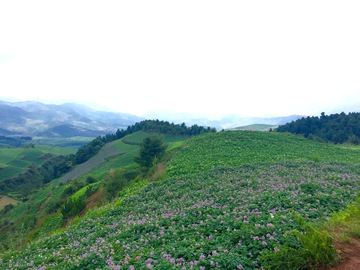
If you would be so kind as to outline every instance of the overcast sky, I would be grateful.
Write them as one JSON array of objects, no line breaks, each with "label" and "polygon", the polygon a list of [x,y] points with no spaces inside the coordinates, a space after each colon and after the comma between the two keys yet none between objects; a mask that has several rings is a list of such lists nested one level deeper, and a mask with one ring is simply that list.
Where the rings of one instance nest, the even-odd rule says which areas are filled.
[{"label": "overcast sky", "polygon": [[360,108],[360,1],[288,1],[199,1],[193,0],[135,1],[50,1],[0,1],[0,98],[54,102],[73,101],[89,104],[96,104],[113,110],[140,115],[155,111],[192,113],[212,115],[235,114],[251,116],[283,116],[293,114],[314,114],[335,108],[341,110],[348,106]]}]

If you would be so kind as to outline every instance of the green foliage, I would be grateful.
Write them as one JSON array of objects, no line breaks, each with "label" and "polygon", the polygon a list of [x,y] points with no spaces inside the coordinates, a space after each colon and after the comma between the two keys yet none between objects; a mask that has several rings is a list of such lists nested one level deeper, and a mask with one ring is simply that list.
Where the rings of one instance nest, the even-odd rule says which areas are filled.
[{"label": "green foliage", "polygon": [[62,197],[65,198],[73,194],[77,191],[77,187],[75,185],[69,184],[71,185],[67,185],[63,191],[62,193]]},{"label": "green foliage", "polygon": [[93,176],[89,175],[88,177],[87,175],[86,182],[87,184],[91,184],[97,182],[97,181]]},{"label": "green foliage", "polygon": [[328,162],[340,162],[356,164],[360,163],[360,148],[354,149],[350,151],[339,145],[318,143],[290,134],[273,132],[229,131],[200,135],[188,141],[181,151],[177,152],[174,156],[173,161],[168,164],[167,169],[167,174],[172,176],[176,175],[203,172],[219,167],[236,167],[242,164],[263,163],[273,163],[295,161],[299,162],[304,161],[314,161],[323,163]]},{"label": "green foliage", "polygon": [[318,153],[314,153],[312,157],[313,161],[316,162],[320,162],[321,161],[320,157]]},{"label": "green foliage", "polygon": [[37,145],[32,148],[27,148],[23,147],[13,148],[0,148],[0,167],[4,167],[0,172],[0,181],[14,177],[26,171],[29,166],[33,164],[36,166],[39,166],[44,163],[48,161],[48,159],[44,158],[46,155],[50,154],[53,156],[61,155],[65,155],[73,153],[74,151],[70,149],[62,149],[64,148],[45,146]]},{"label": "green foliage", "polygon": [[119,191],[123,190],[126,187],[135,179],[138,174],[138,171],[130,169],[124,169],[126,170],[118,171],[110,171],[104,183],[105,185],[105,189],[107,198],[110,202],[113,198],[115,198]]},{"label": "green foliage", "polygon": [[136,163],[138,163],[143,169],[148,170],[152,167],[155,159],[160,160],[164,155],[166,147],[163,142],[162,138],[157,136],[146,137],[141,143],[140,146],[140,152],[139,156],[134,159]]},{"label": "green foliage", "polygon": [[357,197],[357,200],[351,204],[348,205],[347,208],[333,213],[331,217],[325,226],[325,227],[338,242],[351,243],[353,238],[360,238],[360,197]]},{"label": "green foliage", "polygon": [[321,117],[304,117],[300,119],[284,125],[278,127],[276,131],[283,132],[289,132],[295,134],[301,134],[312,139],[317,141],[321,140],[336,143],[342,143],[347,142],[356,144],[360,144],[360,113],[350,113],[347,115],[343,112],[339,114],[324,115],[326,114],[322,112]]},{"label": "green foliage", "polygon": [[347,142],[351,144],[358,145],[360,144],[360,137],[353,134],[354,135],[350,135],[348,138]]},{"label": "green foliage", "polygon": [[289,269],[299,270],[304,269],[317,269],[320,267],[327,267],[336,264],[340,258],[335,247],[332,245],[333,239],[326,231],[317,229],[312,225],[305,221],[301,220],[301,218],[297,218],[299,225],[299,230],[295,229],[285,234],[284,243],[281,247],[281,249],[276,249],[273,251],[267,251],[259,257],[262,264],[265,269],[272,269],[276,270]]},{"label": "green foliage", "polygon": [[5,205],[1,212],[3,214],[5,214],[9,211],[14,208],[14,205],[12,204],[8,204],[6,205]]},{"label": "green foliage", "polygon": [[80,214],[83,209],[85,208],[86,204],[85,196],[80,196],[82,197],[74,198],[70,198],[65,204],[61,210],[61,212],[62,216],[65,221],[70,218],[74,217]]}]

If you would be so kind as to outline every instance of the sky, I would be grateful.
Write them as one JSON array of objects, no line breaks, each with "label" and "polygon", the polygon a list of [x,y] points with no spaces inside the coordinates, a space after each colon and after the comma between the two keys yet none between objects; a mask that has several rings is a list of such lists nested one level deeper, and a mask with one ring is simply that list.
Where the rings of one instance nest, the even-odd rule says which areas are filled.
[{"label": "sky", "polygon": [[121,1],[65,0],[59,1],[17,0],[11,1],[0,1],[0,100],[34,100],[50,103],[75,102],[115,111],[129,113],[141,116],[154,112],[173,113],[186,113],[211,116],[234,114],[250,116],[285,116],[294,114],[311,115],[350,108],[360,110],[360,1],[306,1],[243,1],[183,0]]}]

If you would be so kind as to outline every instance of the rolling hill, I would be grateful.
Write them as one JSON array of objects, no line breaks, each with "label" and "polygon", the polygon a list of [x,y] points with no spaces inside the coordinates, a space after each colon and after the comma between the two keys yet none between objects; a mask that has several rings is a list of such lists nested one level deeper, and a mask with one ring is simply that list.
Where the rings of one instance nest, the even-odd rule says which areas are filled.
[{"label": "rolling hill", "polygon": [[[291,134],[243,131],[226,131],[194,136],[173,154],[166,167],[166,175],[153,183],[146,179],[138,179],[119,193],[117,199],[110,204],[90,211],[81,218],[77,218],[70,227],[49,235],[51,224],[58,222],[62,217],[55,213],[38,230],[38,240],[17,252],[10,252],[0,256],[3,269],[49,268],[54,269],[228,269],[259,269],[263,267],[271,269],[306,269],[336,261],[337,255],[328,236],[321,231],[315,230],[312,224],[326,221],[334,211],[342,210],[355,201],[360,187],[360,148],[315,142]],[[61,197],[61,192],[66,188],[57,180],[46,189],[33,196],[39,198],[31,203],[32,211],[44,211],[44,203],[50,199],[47,195],[52,190],[52,197]],[[124,155],[115,155],[92,170],[97,179],[106,179],[109,168],[121,168]],[[143,134],[138,133],[114,142],[112,146],[123,148],[125,152],[136,146]],[[24,204],[8,212],[11,216],[23,212],[28,207]],[[319,243],[321,250],[315,245],[309,247],[308,243]],[[317,254],[313,259],[311,251]],[[77,192],[72,196],[81,196]],[[275,268],[274,264],[283,265]],[[321,260],[321,256],[329,260]]]},{"label": "rolling hill", "polygon": [[64,155],[71,154],[75,152],[75,150],[69,148],[65,148],[50,146],[43,146],[37,145],[32,147],[6,148],[0,148],[0,182],[4,180],[15,176],[25,171],[28,167],[33,166],[38,166],[40,165],[50,158],[59,155]]},{"label": "rolling hill", "polygon": [[[37,191],[35,191],[22,203],[2,216],[0,211],[0,224],[7,224],[0,232],[0,250],[11,247],[16,248],[34,234],[38,235],[39,231],[45,234],[61,227],[64,223],[59,210],[73,196],[78,197],[78,191],[83,194],[89,186],[100,190],[95,195],[100,196],[94,203],[97,205],[102,204],[101,200],[106,200],[104,190],[109,175],[116,171],[125,171],[132,176],[134,169],[134,157],[138,155],[141,141],[145,138],[157,134],[153,132],[138,131],[118,140],[108,143],[94,156],[85,162],[77,166],[72,170],[59,178],[52,181]],[[161,135],[163,139],[167,144],[170,152],[189,137],[184,135]],[[9,198],[4,195],[2,203],[9,202]],[[88,179],[93,179],[89,185]],[[20,224],[22,229],[17,229]],[[71,189],[70,193],[67,191]]]}]

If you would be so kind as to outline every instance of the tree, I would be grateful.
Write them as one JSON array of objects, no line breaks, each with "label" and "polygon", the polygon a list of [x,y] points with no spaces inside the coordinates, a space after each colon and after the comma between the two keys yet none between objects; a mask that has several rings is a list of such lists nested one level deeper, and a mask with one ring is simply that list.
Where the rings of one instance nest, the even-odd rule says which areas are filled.
[{"label": "tree", "polygon": [[158,136],[153,136],[143,139],[143,140],[140,145],[140,156],[134,158],[135,162],[137,163],[143,168],[147,170],[150,169],[153,164],[154,160],[156,159],[158,160],[162,158],[165,152],[166,147],[163,142],[162,138]]}]

